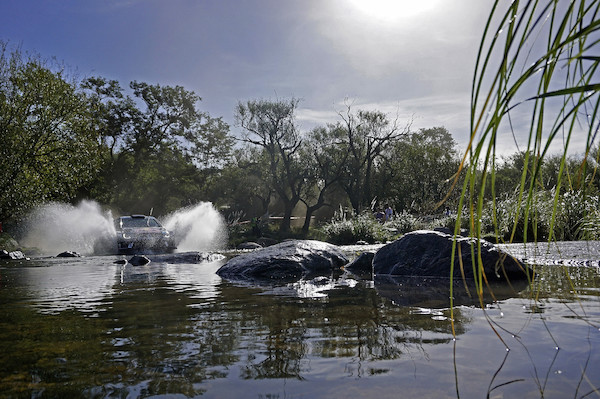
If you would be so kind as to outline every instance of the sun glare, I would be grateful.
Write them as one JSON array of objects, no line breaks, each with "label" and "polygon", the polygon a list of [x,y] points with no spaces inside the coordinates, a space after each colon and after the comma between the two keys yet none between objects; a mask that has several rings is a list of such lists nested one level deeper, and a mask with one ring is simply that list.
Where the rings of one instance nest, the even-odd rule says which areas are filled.
[{"label": "sun glare", "polygon": [[385,21],[392,21],[414,17],[429,10],[433,9],[439,0],[348,0],[358,11],[369,17]]}]

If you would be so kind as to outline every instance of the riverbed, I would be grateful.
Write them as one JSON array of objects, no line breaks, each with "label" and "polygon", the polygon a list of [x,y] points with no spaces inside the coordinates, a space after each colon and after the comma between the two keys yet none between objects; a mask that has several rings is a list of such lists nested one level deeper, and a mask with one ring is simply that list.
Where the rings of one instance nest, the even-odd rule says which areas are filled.
[{"label": "riverbed", "polygon": [[[507,250],[535,265],[537,276],[530,285],[512,287],[479,304],[474,291],[472,301],[456,298],[454,309],[449,309],[448,281],[409,281],[390,286],[345,273],[284,285],[256,286],[232,284],[214,273],[227,260],[209,257],[197,263],[192,253],[165,257],[155,256],[149,265],[118,264],[119,256],[93,256],[78,258],[45,257],[0,263],[0,397],[81,397],[324,398],[392,398],[405,397],[436,398],[552,398],[600,396],[600,244],[594,243],[559,243],[556,248],[509,245]],[[345,247],[350,256],[365,248]]]}]

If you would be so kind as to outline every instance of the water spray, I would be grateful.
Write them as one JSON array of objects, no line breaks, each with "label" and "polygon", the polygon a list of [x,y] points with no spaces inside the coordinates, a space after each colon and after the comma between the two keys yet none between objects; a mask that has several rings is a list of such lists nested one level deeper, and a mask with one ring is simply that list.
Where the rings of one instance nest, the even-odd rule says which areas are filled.
[{"label": "water spray", "polygon": [[205,251],[216,250],[224,247],[227,239],[227,232],[225,223],[223,217],[214,207],[212,203],[203,202],[196,205],[180,209],[167,216],[164,220],[164,226],[175,234],[178,249],[177,252],[196,251]]},{"label": "water spray", "polygon": [[83,201],[76,206],[68,204],[54,202],[45,204],[35,209],[26,220],[24,226],[24,237],[21,241],[26,246],[38,248],[42,253],[55,255],[64,251],[74,251],[84,255],[89,255],[99,250],[99,246],[115,238],[115,229],[112,215],[110,211],[103,211],[98,203],[91,201]]},{"label": "water spray", "polygon": [[[35,209],[29,216],[24,224],[24,236],[21,241],[24,246],[38,248],[43,254],[54,255],[66,251],[72,251],[85,255],[115,254],[117,250],[114,217],[110,211],[103,211],[100,205],[93,201],[83,201],[76,206],[54,202],[45,204]],[[164,226],[174,234],[179,252],[194,251],[209,251],[223,248],[227,239],[226,225],[222,216],[211,203],[203,202],[196,205],[178,210],[162,219]]]}]

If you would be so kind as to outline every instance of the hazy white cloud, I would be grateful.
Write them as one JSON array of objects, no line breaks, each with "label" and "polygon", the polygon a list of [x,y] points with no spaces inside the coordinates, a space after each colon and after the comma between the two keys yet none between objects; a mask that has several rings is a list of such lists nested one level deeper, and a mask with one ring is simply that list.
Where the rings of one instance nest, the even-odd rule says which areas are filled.
[{"label": "hazy white cloud", "polygon": [[[491,4],[480,0],[426,0],[428,6],[421,11],[408,8],[418,5],[415,1],[361,0],[292,0],[284,2],[270,0],[201,2],[144,0],[120,0],[110,3],[112,7],[100,8],[99,3],[68,0],[59,4],[29,0],[0,4],[0,37],[22,42],[25,49],[32,49],[46,56],[54,56],[77,68],[84,75],[99,75],[118,80],[126,87],[131,80],[183,86],[203,97],[200,107],[232,124],[236,102],[257,98],[281,98],[296,97],[301,99],[298,120],[306,130],[315,125],[336,121],[345,98],[352,98],[356,109],[377,109],[412,123],[413,128],[446,126],[460,144],[468,140],[469,118],[469,94],[475,57],[483,25]],[[376,16],[368,7],[397,7],[394,14]]]},{"label": "hazy white cloud", "polygon": [[451,132],[458,144],[465,147],[469,137],[468,127],[469,123],[469,92],[450,96],[429,96],[398,101],[364,102],[357,98],[353,99],[343,99],[333,104],[327,109],[312,109],[308,107],[300,107],[297,115],[302,127],[308,129],[318,125],[323,125],[340,121],[339,112],[344,112],[349,104],[353,110],[361,110],[380,111],[388,115],[390,120],[396,120],[400,126],[410,124],[411,130],[415,131],[420,129],[443,126]]}]

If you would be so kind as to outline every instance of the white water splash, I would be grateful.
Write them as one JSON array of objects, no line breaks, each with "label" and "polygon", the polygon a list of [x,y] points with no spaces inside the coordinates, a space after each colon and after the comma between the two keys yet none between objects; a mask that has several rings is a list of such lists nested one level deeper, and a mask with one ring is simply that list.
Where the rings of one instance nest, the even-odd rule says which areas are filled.
[{"label": "white water splash", "polygon": [[[48,203],[38,207],[30,214],[23,226],[24,236],[20,241],[24,246],[38,248],[44,255],[56,255],[65,251],[73,251],[83,255],[116,253],[116,234],[113,216],[110,211],[103,211],[100,205],[93,201],[83,201],[76,206],[62,203]],[[219,249],[224,247],[227,239],[227,232],[224,219],[211,203],[203,203],[176,211],[164,218],[160,218],[166,228],[173,232],[178,247],[177,252],[194,251],[206,251]]]},{"label": "white water splash", "polygon": [[196,205],[181,209],[171,214],[164,219],[164,226],[175,234],[177,241],[178,252],[193,251],[206,251],[219,249],[224,247],[227,239],[227,231],[225,222],[222,216],[214,207],[212,203],[203,202]]},{"label": "white water splash", "polygon": [[115,237],[115,229],[111,212],[102,210],[98,203],[91,201],[83,201],[76,206],[62,203],[48,203],[38,207],[28,217],[23,227],[25,236],[21,241],[25,246],[38,248],[42,253],[55,255],[65,251],[74,251],[84,255],[93,254],[100,244],[108,241]]}]

